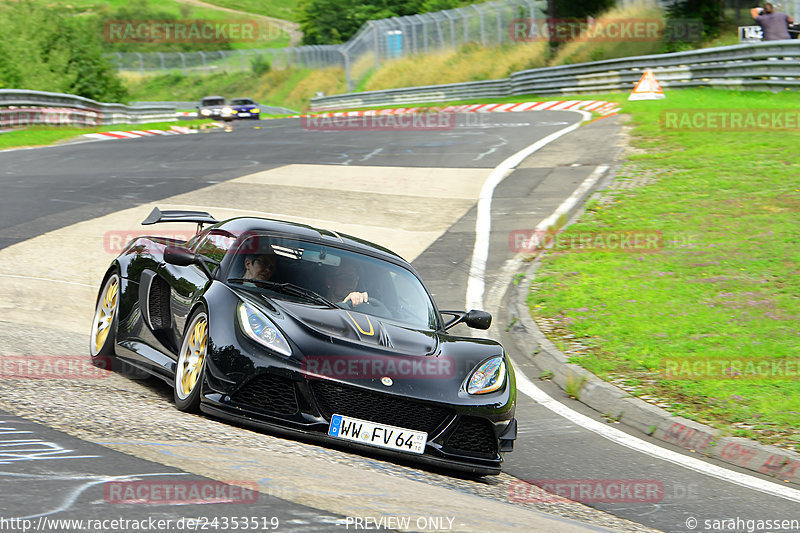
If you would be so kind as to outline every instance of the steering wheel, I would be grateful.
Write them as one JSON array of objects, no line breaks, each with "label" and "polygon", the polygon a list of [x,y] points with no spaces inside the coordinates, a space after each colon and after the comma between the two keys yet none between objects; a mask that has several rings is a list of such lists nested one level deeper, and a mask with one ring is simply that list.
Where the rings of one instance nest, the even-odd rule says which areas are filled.
[{"label": "steering wheel", "polygon": [[379,315],[390,317],[391,315],[387,307],[379,299],[372,297],[366,301],[356,306],[352,306],[353,309],[362,308],[365,306],[370,306],[372,311]]}]

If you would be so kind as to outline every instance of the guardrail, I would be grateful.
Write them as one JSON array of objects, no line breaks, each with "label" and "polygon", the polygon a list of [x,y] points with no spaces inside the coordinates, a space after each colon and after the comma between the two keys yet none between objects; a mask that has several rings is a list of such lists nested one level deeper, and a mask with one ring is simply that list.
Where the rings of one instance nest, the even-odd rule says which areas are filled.
[{"label": "guardrail", "polygon": [[[503,97],[509,95],[511,90],[511,83],[509,79],[494,80],[405,88],[311,98],[312,109],[331,109],[345,107],[356,107],[392,104],[405,105],[413,103],[438,102],[450,100],[459,100],[477,98],[488,98]],[[320,102],[334,101],[335,105],[316,104]]]},{"label": "guardrail", "polygon": [[777,90],[800,88],[800,41],[773,41],[729,46],[666,54],[633,57],[528,70],[514,73],[506,79],[345,94],[311,98],[312,111],[396,104],[425,103],[520,95],[586,94],[614,91],[630,91],[640,78],[644,69],[652,69],[661,85],[666,88],[705,87],[729,88],[747,90]]},{"label": "guardrail", "polygon": [[104,103],[73,95],[40,91],[8,89],[0,89],[0,127],[31,125],[72,125],[91,126],[121,124],[138,124],[159,121],[170,121],[177,120],[175,107],[161,105],[131,106],[115,103]]}]

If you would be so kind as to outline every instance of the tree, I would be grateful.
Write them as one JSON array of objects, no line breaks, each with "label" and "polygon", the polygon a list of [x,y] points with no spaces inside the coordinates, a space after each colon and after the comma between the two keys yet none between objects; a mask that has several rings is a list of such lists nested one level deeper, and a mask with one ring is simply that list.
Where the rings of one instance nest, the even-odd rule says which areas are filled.
[{"label": "tree", "polygon": [[342,43],[350,39],[366,21],[415,14],[424,9],[425,0],[305,0],[298,6],[300,27],[304,34],[303,44],[335,44]]},{"label": "tree", "polygon": [[616,0],[548,0],[548,15],[555,18],[574,18],[583,19],[590,16],[594,16],[614,6]]},{"label": "tree", "polygon": [[719,34],[724,12],[721,0],[677,0],[668,10],[668,15],[670,19],[699,19],[703,21],[703,29],[704,37],[709,38],[715,37]]},{"label": "tree", "polygon": [[26,1],[0,5],[0,32],[4,37],[0,44],[0,87],[26,89],[68,93],[102,101],[122,101],[126,96],[126,91],[113,68],[103,54],[101,33],[96,17],[76,17],[67,12]]}]

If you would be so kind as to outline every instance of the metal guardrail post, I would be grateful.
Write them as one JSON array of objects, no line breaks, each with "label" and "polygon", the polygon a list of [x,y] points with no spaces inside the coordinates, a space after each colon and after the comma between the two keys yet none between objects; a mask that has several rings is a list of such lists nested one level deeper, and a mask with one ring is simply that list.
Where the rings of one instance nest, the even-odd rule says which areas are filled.
[{"label": "metal guardrail post", "polygon": [[350,63],[348,54],[345,48],[343,47],[339,49],[344,58],[344,62],[346,78],[346,88],[348,93],[352,92],[353,88],[352,89],[352,84],[350,68]]},{"label": "metal guardrail post", "polygon": [[497,43],[498,45],[502,44],[502,13],[500,7],[494,2],[488,2],[488,5],[490,5],[496,10],[497,20]]},{"label": "metal guardrail post", "polygon": [[428,38],[427,21],[427,17],[423,16],[424,15],[419,15],[420,18],[422,18],[423,34],[424,51],[427,53],[428,51]]},{"label": "metal guardrail post", "polygon": [[442,11],[443,15],[447,18],[450,24],[451,41],[451,45],[454,50],[456,48],[455,25],[455,20],[453,16],[451,16],[447,10]]},{"label": "metal guardrail post", "polygon": [[444,45],[444,38],[441,27],[439,19],[434,15],[431,15],[434,19],[438,35],[438,47],[443,47]]},{"label": "metal guardrail post", "polygon": [[459,7],[458,11],[459,13],[462,17],[464,28],[464,41],[463,39],[464,44],[468,43],[469,41],[469,16],[467,16]]},{"label": "metal guardrail post", "polygon": [[405,17],[397,19],[402,25],[403,29],[402,30],[402,42],[401,57],[408,55],[407,51],[412,48],[407,44],[409,41],[408,37],[411,32],[406,33],[406,25],[412,26],[410,22],[408,22]]},{"label": "metal guardrail post", "polygon": [[165,65],[163,53],[159,52],[158,51],[158,55],[160,60],[161,70],[164,71],[166,70]]},{"label": "metal guardrail post", "polygon": [[143,57],[141,53],[137,52],[136,53],[137,57],[138,55],[139,63],[139,70],[142,75],[144,71],[143,62]]},{"label": "metal guardrail post", "polygon": [[379,21],[368,21],[368,26],[371,30],[373,35],[373,41],[375,61],[375,67],[376,69],[380,67],[380,32],[377,28],[379,27],[380,23]]},{"label": "metal guardrail post", "polygon": [[479,9],[478,5],[474,4],[472,6],[478,13],[480,18],[481,40],[482,45],[486,46],[486,39],[484,19],[482,11]]},{"label": "metal guardrail post", "polygon": [[532,0],[522,0],[525,1],[528,6],[529,10],[528,16],[531,20],[535,18],[535,10],[534,5]]},{"label": "metal guardrail post", "polygon": [[416,32],[416,26],[413,22],[409,21],[410,27],[411,25],[412,42],[412,46],[413,48],[412,53],[417,53],[418,49],[417,47]]}]

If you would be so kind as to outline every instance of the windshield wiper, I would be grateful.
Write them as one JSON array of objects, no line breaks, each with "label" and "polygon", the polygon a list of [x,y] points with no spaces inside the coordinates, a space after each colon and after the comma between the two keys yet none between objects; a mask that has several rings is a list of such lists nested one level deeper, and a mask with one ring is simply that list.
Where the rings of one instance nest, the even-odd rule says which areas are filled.
[{"label": "windshield wiper", "polygon": [[321,303],[331,308],[338,308],[335,304],[312,290],[287,282],[277,282],[252,278],[228,278],[228,282],[242,283],[249,282],[268,289],[287,294],[301,297]]}]

